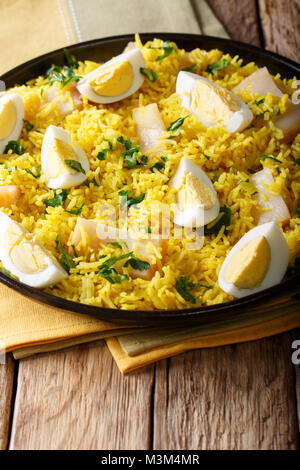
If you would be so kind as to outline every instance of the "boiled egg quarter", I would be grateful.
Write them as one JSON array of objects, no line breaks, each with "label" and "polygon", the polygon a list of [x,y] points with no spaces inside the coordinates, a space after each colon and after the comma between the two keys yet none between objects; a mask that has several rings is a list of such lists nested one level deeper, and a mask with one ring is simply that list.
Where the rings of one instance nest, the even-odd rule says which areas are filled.
[{"label": "boiled egg quarter", "polygon": [[8,142],[12,140],[18,140],[22,129],[24,116],[24,103],[22,98],[17,94],[12,93],[4,95],[0,98],[0,153],[3,153]]},{"label": "boiled egg quarter", "polygon": [[181,106],[185,108],[196,116],[196,117],[205,127],[209,127],[223,124],[229,133],[241,131],[247,127],[253,119],[253,115],[249,107],[232,92],[213,82],[205,78],[193,73],[182,71],[178,74],[176,85],[176,93],[181,97]]},{"label": "boiled egg quarter", "polygon": [[245,234],[231,250],[228,254],[221,268],[218,279],[221,289],[232,296],[239,298],[258,292],[280,283],[284,276],[288,265],[289,257],[289,251],[287,243],[282,233],[278,227],[274,222],[269,222],[256,227]]},{"label": "boiled egg quarter", "polygon": [[77,87],[80,93],[88,98],[92,102],[105,104],[119,101],[133,94],[142,85],[144,78],[140,72],[140,68],[145,68],[145,63],[140,49],[134,48],[117,56],[95,69],[78,82]]},{"label": "boiled egg quarter", "polygon": [[67,188],[81,184],[86,178],[86,173],[90,168],[89,162],[83,149],[77,144],[72,145],[71,138],[69,134],[64,130],[51,124],[46,131],[43,140],[41,152],[41,168],[46,178],[47,186],[52,189]]},{"label": "boiled egg quarter", "polygon": [[207,224],[216,218],[219,212],[219,203],[217,195],[212,183],[206,174],[199,166],[183,156],[180,162],[176,172],[169,184],[172,187],[177,189],[175,200],[177,210],[174,216],[174,222],[179,225],[190,227],[200,227]]},{"label": "boiled egg quarter", "polygon": [[65,270],[60,266],[55,258],[45,250],[23,226],[16,222],[0,210],[0,259],[5,269],[9,271],[22,282],[32,287],[43,288],[55,284],[68,276]]}]

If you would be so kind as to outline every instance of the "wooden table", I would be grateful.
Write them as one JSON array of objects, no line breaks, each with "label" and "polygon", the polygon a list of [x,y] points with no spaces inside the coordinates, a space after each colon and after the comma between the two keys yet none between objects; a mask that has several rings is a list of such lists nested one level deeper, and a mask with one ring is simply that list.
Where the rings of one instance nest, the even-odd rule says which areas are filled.
[{"label": "wooden table", "polygon": [[[50,354],[44,354],[16,362],[9,355],[6,365],[0,365],[0,448],[5,449],[258,449],[299,449],[300,395],[300,365],[294,367],[291,361],[291,344],[294,339],[300,340],[300,330],[255,342],[190,352],[158,363],[124,377],[119,372],[104,342],[98,342]],[[300,0],[209,0],[210,5],[233,38],[274,50],[299,62],[300,58]]]}]

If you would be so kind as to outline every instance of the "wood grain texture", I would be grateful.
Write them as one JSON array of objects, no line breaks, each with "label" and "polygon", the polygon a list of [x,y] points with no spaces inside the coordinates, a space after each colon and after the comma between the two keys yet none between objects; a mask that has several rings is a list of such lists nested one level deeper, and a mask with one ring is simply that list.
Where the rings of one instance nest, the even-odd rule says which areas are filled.
[{"label": "wood grain texture", "polygon": [[292,366],[290,358],[290,342],[288,333],[260,341],[219,348],[194,351],[168,360],[168,369],[165,361],[157,365],[154,410],[154,449],[295,449],[298,445],[298,435]]},{"label": "wood grain texture", "polygon": [[255,0],[238,0],[240,1],[232,0],[207,0],[207,2],[217,17],[224,26],[231,38],[255,45],[260,46],[260,41],[258,25],[257,9]]},{"label": "wood grain texture", "polygon": [[[300,435],[300,363],[296,364],[294,364],[294,368],[295,388],[295,392],[297,403],[298,422],[299,430],[299,437]],[[291,344],[292,346],[294,341],[297,341],[297,350],[298,351],[299,351],[300,347],[300,328],[296,329],[291,332]],[[299,362],[300,357],[300,353],[299,352],[297,352],[297,358],[296,358]],[[296,352],[296,349],[292,348],[291,353]]]},{"label": "wood grain texture", "polygon": [[152,388],[154,373],[153,366],[124,378],[120,373],[103,341],[50,354],[46,354],[22,360],[19,369],[19,384],[17,392],[10,447],[12,449],[146,449],[150,446],[150,433]]},{"label": "wood grain texture", "polygon": [[9,426],[11,411],[11,404],[13,387],[14,371],[14,363],[10,354],[7,354],[5,360],[5,364],[0,363],[0,450],[3,450],[7,448],[8,440]]},{"label": "wood grain texture", "polygon": [[287,57],[299,62],[300,58],[300,0],[258,0],[260,16],[264,36],[265,48],[279,53]]}]

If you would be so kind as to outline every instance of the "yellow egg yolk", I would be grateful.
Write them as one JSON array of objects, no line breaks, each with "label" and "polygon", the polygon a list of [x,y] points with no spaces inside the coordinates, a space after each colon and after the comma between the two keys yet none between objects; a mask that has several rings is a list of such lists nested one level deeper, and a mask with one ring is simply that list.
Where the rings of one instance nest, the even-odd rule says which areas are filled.
[{"label": "yellow egg yolk", "polygon": [[111,97],[117,96],[122,94],[127,91],[130,87],[133,81],[134,75],[131,64],[127,60],[122,62],[118,62],[102,68],[97,76],[97,77],[91,79],[89,83],[96,93],[102,96]]},{"label": "yellow egg yolk", "polygon": [[215,203],[215,196],[212,190],[199,179],[194,176],[190,173],[184,173],[181,183],[181,185],[177,193],[177,198],[180,210],[182,210],[193,207],[202,207],[206,210],[210,209]]},{"label": "yellow egg yolk", "polygon": [[238,103],[226,89],[222,88],[218,88],[211,83],[198,79],[192,89],[190,101],[191,110],[199,120],[212,125],[228,121],[239,108]]},{"label": "yellow egg yolk", "polygon": [[65,160],[73,160],[78,161],[77,155],[72,146],[66,143],[61,140],[54,138],[51,143],[47,157],[47,176],[51,178],[56,178],[60,175],[65,173],[72,174],[77,174],[76,170],[72,169],[69,165],[65,163]]},{"label": "yellow egg yolk", "polygon": [[8,250],[9,255],[12,262],[20,272],[27,274],[33,274],[41,271],[47,267],[47,257],[45,253],[39,245],[33,241],[29,234],[27,234],[19,225],[12,223],[8,225],[5,235],[4,243]]},{"label": "yellow egg yolk", "polygon": [[15,106],[13,102],[12,101],[8,101],[1,105],[0,103],[0,140],[6,139],[12,132],[15,126],[17,115]]},{"label": "yellow egg yolk", "polygon": [[264,236],[260,236],[248,243],[234,255],[226,267],[224,276],[226,281],[234,284],[238,289],[252,289],[260,284],[264,278],[269,267],[271,256],[269,244]]}]

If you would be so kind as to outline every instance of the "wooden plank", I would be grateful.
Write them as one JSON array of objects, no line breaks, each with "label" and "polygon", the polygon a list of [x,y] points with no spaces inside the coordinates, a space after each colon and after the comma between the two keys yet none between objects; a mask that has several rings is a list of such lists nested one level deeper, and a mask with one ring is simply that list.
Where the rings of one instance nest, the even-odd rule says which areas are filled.
[{"label": "wooden plank", "polygon": [[[300,436],[300,364],[294,364],[295,387],[295,392],[297,403],[298,420],[299,434]],[[300,346],[299,341],[300,343],[300,328],[296,329],[291,332],[291,346],[295,340],[296,341],[297,341],[297,351],[299,350]],[[297,358],[299,361],[300,355],[300,353],[297,353]],[[296,351],[296,349],[292,349],[291,354]]]},{"label": "wooden plank", "polygon": [[285,334],[259,341],[225,347],[195,351],[170,359],[168,368],[165,361],[157,365],[154,410],[154,449],[284,449],[296,449],[298,444],[298,435],[292,366],[290,358],[289,334]]},{"label": "wooden plank", "polygon": [[300,58],[300,4],[299,0],[259,0],[258,5],[259,3],[260,16],[266,49],[268,49],[279,53],[287,57],[299,62]]},{"label": "wooden plank", "polygon": [[125,377],[120,374],[104,342],[95,343],[49,354],[45,354],[20,361],[18,385],[10,448],[17,449],[148,449],[150,445],[151,433],[150,435],[152,387],[154,378],[154,370],[152,366]]},{"label": "wooden plank", "polygon": [[255,0],[225,0],[207,0],[208,3],[216,16],[224,26],[231,38],[255,45],[260,46],[260,39],[258,25],[257,9]]},{"label": "wooden plank", "polygon": [[14,361],[9,353],[5,358],[5,363],[0,363],[0,450],[3,450],[7,448],[8,440],[9,426],[11,411],[11,404],[13,388],[14,368]]}]

